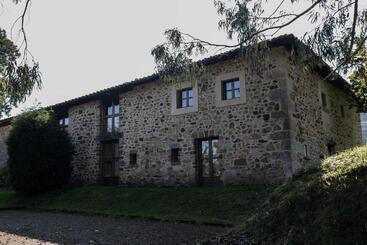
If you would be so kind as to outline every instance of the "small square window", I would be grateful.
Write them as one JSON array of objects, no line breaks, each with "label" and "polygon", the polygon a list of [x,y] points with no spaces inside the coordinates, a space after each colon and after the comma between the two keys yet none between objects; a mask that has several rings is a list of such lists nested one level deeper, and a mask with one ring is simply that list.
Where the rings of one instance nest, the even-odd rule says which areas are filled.
[{"label": "small square window", "polygon": [[341,117],[344,118],[345,116],[344,106],[342,104],[340,107]]},{"label": "small square window", "polygon": [[130,165],[136,165],[137,163],[137,153],[130,153]]},{"label": "small square window", "polygon": [[304,145],[304,157],[307,158],[309,157],[309,153],[308,146],[306,145]]},{"label": "small square window", "polygon": [[329,156],[334,155],[336,153],[335,144],[331,143],[328,143],[327,146],[327,148]]},{"label": "small square window", "polygon": [[68,128],[69,124],[69,116],[67,115],[65,116],[64,116],[59,119],[59,123],[60,127],[65,129]]},{"label": "small square window", "polygon": [[177,108],[180,108],[193,107],[193,95],[192,88],[188,88],[180,90],[177,93]]},{"label": "small square window", "polygon": [[69,126],[69,117],[65,117],[64,120],[64,126],[67,127]]},{"label": "small square window", "polygon": [[175,148],[171,149],[171,163],[175,163],[179,162],[179,157],[180,149],[178,148]]},{"label": "small square window", "polygon": [[321,93],[322,105],[323,109],[327,109],[327,98],[325,93]]},{"label": "small square window", "polygon": [[240,82],[238,78],[235,78],[237,79],[233,79],[224,81],[223,82],[222,88],[223,100],[227,100],[236,99],[240,98]]}]

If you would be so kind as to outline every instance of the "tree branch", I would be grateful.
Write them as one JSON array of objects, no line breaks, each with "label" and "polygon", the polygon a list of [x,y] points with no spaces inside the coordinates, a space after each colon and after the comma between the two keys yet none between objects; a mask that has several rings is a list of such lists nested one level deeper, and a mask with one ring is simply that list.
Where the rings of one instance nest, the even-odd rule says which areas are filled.
[{"label": "tree branch", "polygon": [[312,4],[309,8],[300,13],[295,15],[295,17],[291,20],[281,25],[273,26],[268,27],[255,32],[247,38],[237,44],[231,45],[220,44],[208,42],[209,41],[202,40],[191,35],[186,33],[181,33],[184,35],[190,38],[195,42],[200,42],[206,45],[217,47],[234,48],[242,46],[244,44],[256,36],[267,31],[271,30],[278,29],[277,32],[281,29],[291,24],[306,14],[323,1],[321,0],[317,0],[316,2]]},{"label": "tree branch", "polygon": [[356,27],[358,14],[358,0],[355,1],[354,9],[354,13],[352,27],[351,38],[350,36],[351,40],[351,41],[348,53],[348,57],[350,57],[350,55],[352,52],[354,44],[355,35],[356,31]]}]

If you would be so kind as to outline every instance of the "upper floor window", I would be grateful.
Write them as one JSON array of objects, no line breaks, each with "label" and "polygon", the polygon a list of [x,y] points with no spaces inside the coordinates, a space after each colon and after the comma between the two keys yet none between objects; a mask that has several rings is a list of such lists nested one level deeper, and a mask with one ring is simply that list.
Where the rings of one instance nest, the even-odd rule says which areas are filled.
[{"label": "upper floor window", "polygon": [[67,128],[69,125],[69,116],[63,116],[65,117],[61,117],[59,120],[59,125],[63,128]]},{"label": "upper floor window", "polygon": [[222,92],[223,92],[222,96],[223,100],[230,100],[240,98],[240,80],[236,78],[237,79],[234,79],[223,81],[222,88]]},{"label": "upper floor window", "polygon": [[185,89],[179,90],[177,94],[177,108],[182,108],[193,107],[193,89],[191,88],[187,88]]},{"label": "upper floor window", "polygon": [[119,121],[120,107],[118,99],[117,101],[113,101],[112,103],[106,105],[105,110],[105,122],[106,128],[105,128],[107,133],[112,133],[118,131],[119,125]]}]

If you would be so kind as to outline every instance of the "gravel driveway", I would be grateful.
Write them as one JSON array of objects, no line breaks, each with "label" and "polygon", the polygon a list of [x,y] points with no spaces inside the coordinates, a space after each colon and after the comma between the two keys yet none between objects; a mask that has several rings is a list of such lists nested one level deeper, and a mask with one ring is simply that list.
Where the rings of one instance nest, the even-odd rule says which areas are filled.
[{"label": "gravel driveway", "polygon": [[112,217],[95,216],[72,214],[39,212],[17,211],[0,211],[0,244],[24,244],[28,245],[41,244],[196,244],[197,240],[206,239],[219,234],[225,232],[226,227],[166,222],[134,218]]}]

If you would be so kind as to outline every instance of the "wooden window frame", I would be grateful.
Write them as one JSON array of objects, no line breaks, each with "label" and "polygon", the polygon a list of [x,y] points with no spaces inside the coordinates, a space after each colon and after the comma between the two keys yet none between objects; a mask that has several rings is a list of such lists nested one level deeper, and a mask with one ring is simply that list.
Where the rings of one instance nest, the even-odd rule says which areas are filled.
[{"label": "wooden window frame", "polygon": [[[235,78],[231,79],[222,81],[222,100],[231,100],[240,99],[241,97],[241,83],[239,78]],[[228,98],[227,96],[227,92],[230,92],[231,94],[231,98]],[[238,88],[235,88],[235,83],[238,82]],[[227,84],[230,84],[230,89],[227,89]],[[239,95],[240,96],[236,96],[236,91],[238,91]]]},{"label": "wooden window frame", "polygon": [[[178,109],[183,108],[189,108],[194,106],[194,103],[193,88],[191,87],[183,89],[177,91],[177,97],[176,95],[177,101],[177,107]],[[187,94],[186,95],[185,98],[183,98],[183,93]],[[189,96],[190,92],[191,90],[191,97]],[[190,99],[192,103],[190,104]]]},{"label": "wooden window frame", "polygon": [[[105,103],[104,110],[104,132],[108,134],[112,134],[118,132],[120,127],[120,113],[121,109],[120,108],[120,104],[118,99],[117,99]],[[111,129],[109,129],[109,119],[111,119]],[[111,106],[111,113],[110,115],[108,111]],[[118,112],[114,111],[116,110],[116,106],[118,106]],[[116,125],[116,120],[118,123],[117,128]],[[118,120],[115,119],[118,118]]]},{"label": "wooden window frame", "polygon": [[58,121],[59,121],[59,124],[61,128],[66,129],[70,126],[69,125],[70,120],[68,115],[66,115],[61,117],[60,117]]},{"label": "wooden window frame", "polygon": [[129,165],[132,166],[136,166],[137,164],[137,153],[130,153],[129,156]]},{"label": "wooden window frame", "polygon": [[322,108],[324,109],[328,109],[327,97],[325,93],[323,92],[321,92],[321,100]]},{"label": "wooden window frame", "polygon": [[341,105],[340,108],[341,117],[344,118],[345,118],[345,112],[344,107],[345,106]]},{"label": "wooden window frame", "polygon": [[171,163],[176,164],[180,162],[180,153],[181,149],[179,148],[172,148],[170,152],[171,155],[170,156]]}]

